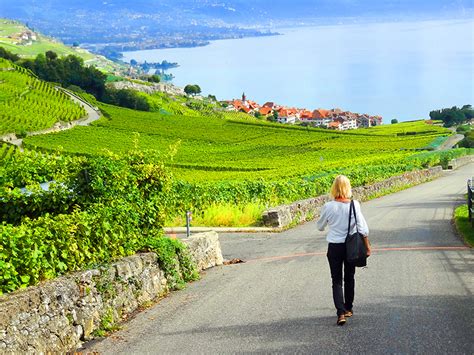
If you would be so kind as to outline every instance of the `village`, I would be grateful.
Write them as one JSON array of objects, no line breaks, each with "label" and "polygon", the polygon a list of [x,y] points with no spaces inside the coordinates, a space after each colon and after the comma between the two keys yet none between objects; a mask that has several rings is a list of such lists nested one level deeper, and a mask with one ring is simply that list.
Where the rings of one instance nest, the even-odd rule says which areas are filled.
[{"label": "village", "polygon": [[267,102],[262,105],[247,99],[244,92],[241,99],[234,99],[229,101],[225,101],[227,111],[245,112],[253,115],[258,118],[266,118],[270,120],[284,124],[298,124],[337,130],[347,130],[361,128],[365,128],[382,125],[382,117],[344,111],[338,108],[328,110],[319,108],[312,111],[305,108],[292,108],[277,104],[273,102]]}]

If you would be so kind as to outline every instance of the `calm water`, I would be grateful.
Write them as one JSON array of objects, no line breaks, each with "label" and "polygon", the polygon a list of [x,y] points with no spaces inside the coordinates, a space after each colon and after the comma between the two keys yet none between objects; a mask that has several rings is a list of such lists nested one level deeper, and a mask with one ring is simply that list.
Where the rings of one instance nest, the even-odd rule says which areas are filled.
[{"label": "calm water", "polygon": [[324,26],[283,30],[284,35],[280,36],[216,41],[207,47],[140,51],[124,53],[125,59],[152,62],[166,60],[180,63],[180,67],[171,71],[176,77],[174,83],[181,86],[191,83],[200,84],[204,94],[215,94],[218,99],[238,98],[244,90],[248,98],[261,103],[273,101],[290,106],[313,108],[330,108],[337,107],[355,112],[382,115],[386,123],[395,117],[401,121],[427,117],[430,110],[445,107],[474,103],[474,21],[460,20],[441,21]]}]

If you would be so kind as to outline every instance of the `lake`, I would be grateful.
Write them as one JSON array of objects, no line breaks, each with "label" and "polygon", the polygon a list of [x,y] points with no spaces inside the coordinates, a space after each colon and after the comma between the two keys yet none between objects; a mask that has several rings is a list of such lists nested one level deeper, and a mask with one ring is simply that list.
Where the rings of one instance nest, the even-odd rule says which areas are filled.
[{"label": "lake", "polygon": [[158,62],[165,60],[179,63],[180,67],[169,71],[175,75],[174,84],[181,86],[192,83],[199,84],[205,94],[215,94],[219,100],[238,98],[244,91],[248,98],[262,104],[269,100],[285,105],[308,109],[337,107],[354,112],[382,115],[386,124],[394,117],[400,121],[427,118],[430,110],[474,103],[474,20],[444,20],[431,21],[318,26],[278,30],[282,36],[262,37],[215,41],[206,47],[149,50],[124,53],[124,60],[135,59],[139,61]]}]

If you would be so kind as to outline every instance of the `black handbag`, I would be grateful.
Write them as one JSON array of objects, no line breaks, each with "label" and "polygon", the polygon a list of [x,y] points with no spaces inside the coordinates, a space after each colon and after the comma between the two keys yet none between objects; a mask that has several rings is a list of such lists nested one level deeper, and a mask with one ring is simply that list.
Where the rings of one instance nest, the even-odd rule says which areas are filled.
[{"label": "black handbag", "polygon": [[[357,267],[365,267],[367,264],[367,251],[366,246],[364,242],[364,235],[359,232],[357,224],[357,219],[354,202],[355,201],[351,200],[350,207],[349,215],[348,228],[347,234],[345,242],[346,250],[346,258],[347,262],[356,266]],[[356,224],[356,233],[350,235],[351,217],[354,212],[354,217]]]}]

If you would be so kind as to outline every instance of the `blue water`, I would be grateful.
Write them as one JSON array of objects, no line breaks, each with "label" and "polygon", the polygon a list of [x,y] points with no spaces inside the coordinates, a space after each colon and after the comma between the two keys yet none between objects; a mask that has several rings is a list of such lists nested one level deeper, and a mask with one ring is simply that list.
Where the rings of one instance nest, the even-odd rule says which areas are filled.
[{"label": "blue water", "polygon": [[204,94],[214,94],[220,100],[238,98],[244,90],[248,98],[261,103],[272,101],[286,105],[311,109],[337,107],[355,112],[382,115],[386,124],[395,117],[400,121],[427,118],[430,110],[474,103],[474,20],[444,20],[436,21],[321,26],[280,30],[284,35],[278,36],[216,41],[205,47],[138,51],[124,53],[125,59],[178,62],[181,66],[171,71],[175,76],[174,84],[181,86],[191,83],[200,84]]}]

